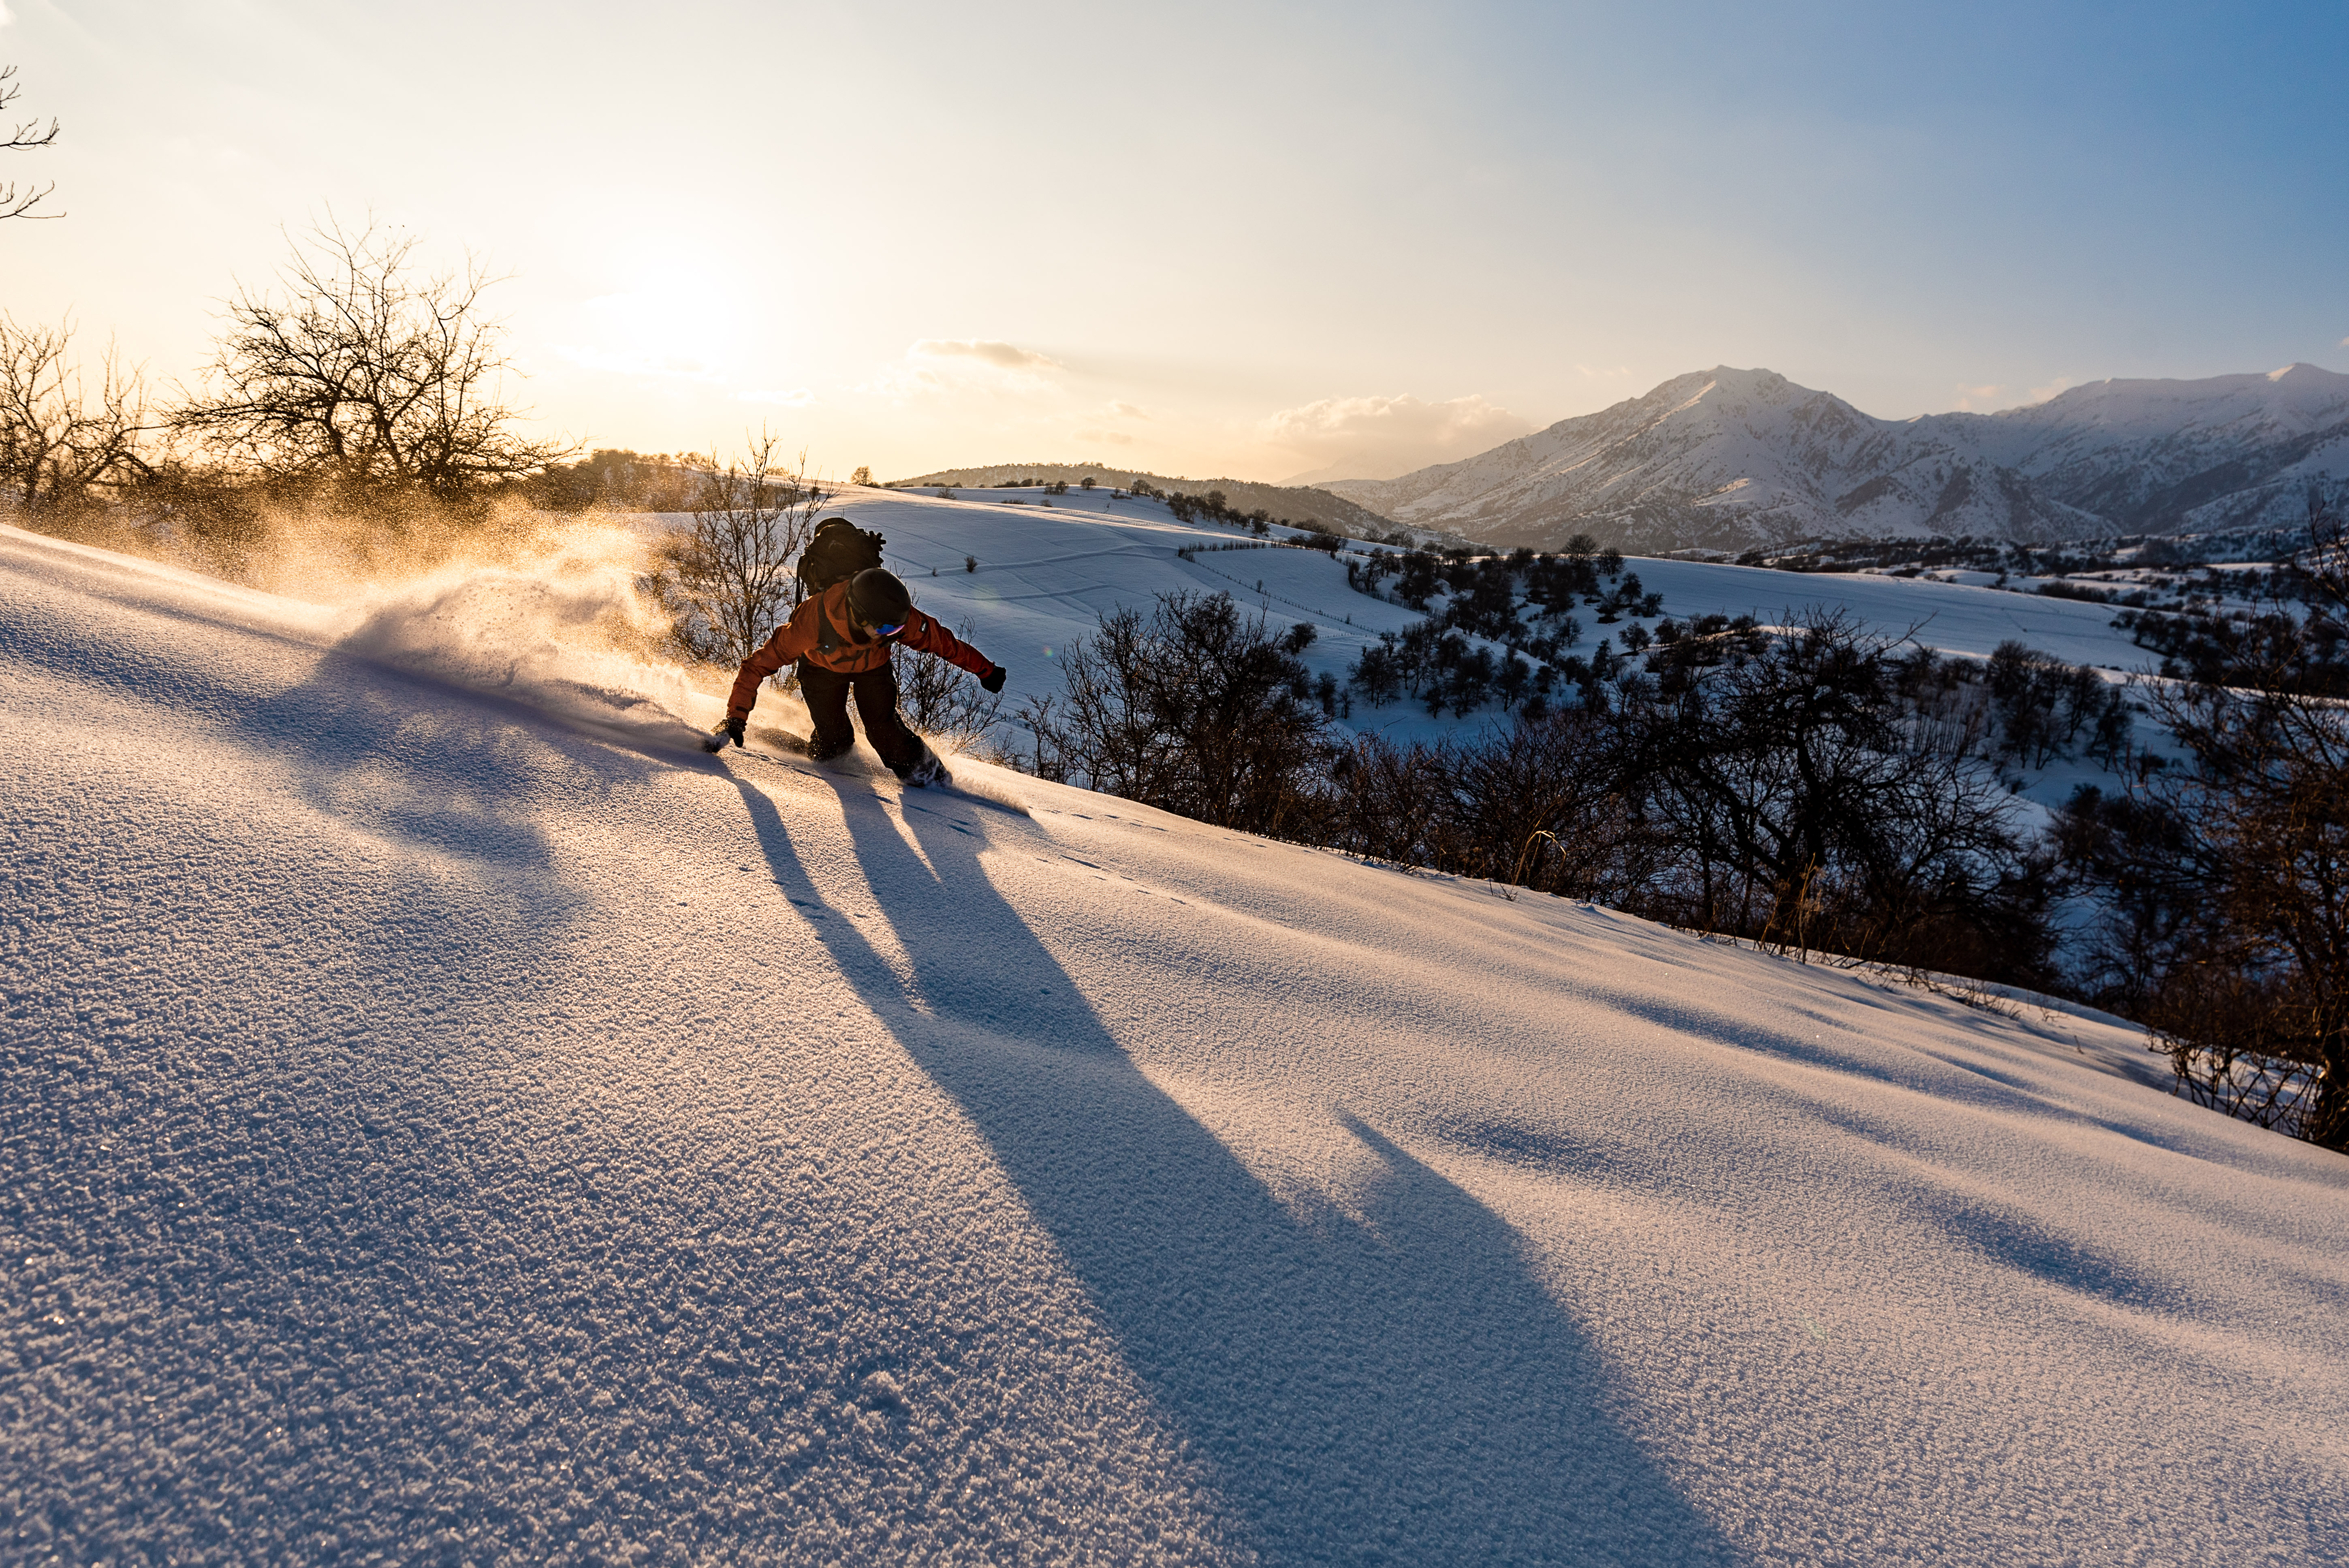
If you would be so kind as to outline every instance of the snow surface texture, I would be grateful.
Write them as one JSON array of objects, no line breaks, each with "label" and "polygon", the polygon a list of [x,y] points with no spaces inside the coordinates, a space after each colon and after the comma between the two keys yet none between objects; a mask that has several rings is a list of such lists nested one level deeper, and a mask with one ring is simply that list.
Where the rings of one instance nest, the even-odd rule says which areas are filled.
[{"label": "snow surface texture", "polygon": [[0,1554],[13,1561],[155,1560],[1813,1563],[2319,1563],[2349,1552],[2349,1163],[2168,1097],[2129,1031],[2066,1014],[1997,1016],[1561,902],[1372,867],[961,763],[995,802],[736,752],[705,760],[659,671],[571,682],[532,653],[576,623],[578,583],[546,584],[547,614],[492,634],[439,589],[354,619],[0,529]]},{"label": "snow surface texture", "polygon": [[1901,421],[1878,419],[1770,371],[1719,367],[1674,378],[1641,396],[1506,442],[1480,455],[1381,481],[1338,481],[1324,487],[1406,524],[1452,530],[1494,545],[1554,547],[1577,530],[1638,550],[1770,545],[1807,537],[1964,536],[2029,541],[2295,524],[2303,518],[2309,483],[2349,480],[2349,377],[2298,363],[2271,373],[2177,380],[2111,380],[2073,389],[2041,403],[1993,414],[1944,413]]}]

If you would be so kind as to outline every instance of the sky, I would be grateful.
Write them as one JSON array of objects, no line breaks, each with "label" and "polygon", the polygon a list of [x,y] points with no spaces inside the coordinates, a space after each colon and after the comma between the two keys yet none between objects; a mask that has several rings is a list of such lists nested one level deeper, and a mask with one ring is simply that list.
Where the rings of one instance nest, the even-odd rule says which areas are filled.
[{"label": "sky", "polygon": [[490,291],[533,431],[595,447],[735,452],[760,429],[830,476],[1032,461],[1254,479],[1381,477],[1459,457],[1714,364],[1768,368],[1883,417],[2010,407],[2104,377],[2189,377],[2349,362],[2349,122],[2336,108],[2349,6],[2108,5],[1278,5],[605,4],[357,5],[329,0],[0,0],[0,63],[17,67],[12,119],[61,122],[54,148],[0,156],[0,180],[55,182],[50,222],[0,223],[0,306],[22,322],[72,320],[93,353],[111,336],[165,399],[201,382],[233,288],[265,288],[313,224],[383,224],[443,266],[472,254],[505,279]]}]

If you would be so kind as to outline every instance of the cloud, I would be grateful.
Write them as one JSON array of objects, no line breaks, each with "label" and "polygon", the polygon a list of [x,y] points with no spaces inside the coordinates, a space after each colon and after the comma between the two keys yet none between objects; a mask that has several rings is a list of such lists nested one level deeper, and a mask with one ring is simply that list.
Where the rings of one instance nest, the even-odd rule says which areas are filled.
[{"label": "cloud", "polygon": [[1531,422],[1475,395],[1432,403],[1409,395],[1329,399],[1273,413],[1262,423],[1266,440],[1318,460],[1316,466],[1297,479],[1390,478],[1423,466],[1473,456],[1533,430]]},{"label": "cloud", "polygon": [[896,401],[940,397],[986,400],[1007,396],[1022,400],[1060,390],[1060,384],[1049,373],[1067,369],[1060,361],[1007,342],[979,339],[919,339],[911,344],[901,359],[880,366],[856,390]]},{"label": "cloud", "polygon": [[2045,402],[2074,384],[2073,378],[2062,377],[2022,393],[2002,384],[1971,385],[1960,383],[1954,387],[1956,411],[1990,412]]},{"label": "cloud", "polygon": [[1007,342],[976,339],[923,339],[916,341],[908,349],[908,357],[939,358],[972,358],[1000,369],[1029,372],[1066,369],[1057,360]]},{"label": "cloud", "polygon": [[2349,337],[2344,337],[2340,342],[2340,347],[2345,348],[2349,348]]},{"label": "cloud", "polygon": [[1084,442],[1121,446],[1134,444],[1134,437],[1125,432],[1093,429],[1083,429],[1074,431],[1075,440]]},{"label": "cloud", "polygon": [[794,408],[806,407],[814,401],[811,389],[799,388],[789,389],[744,389],[735,393],[736,400]]},{"label": "cloud", "polygon": [[1971,386],[1961,384],[1955,389],[1958,395],[1956,406],[1960,411],[1978,411],[1997,406],[2002,386],[1995,384]]},{"label": "cloud", "polygon": [[1138,406],[1118,400],[1112,400],[1106,406],[1110,413],[1116,418],[1149,421],[1152,417]]}]

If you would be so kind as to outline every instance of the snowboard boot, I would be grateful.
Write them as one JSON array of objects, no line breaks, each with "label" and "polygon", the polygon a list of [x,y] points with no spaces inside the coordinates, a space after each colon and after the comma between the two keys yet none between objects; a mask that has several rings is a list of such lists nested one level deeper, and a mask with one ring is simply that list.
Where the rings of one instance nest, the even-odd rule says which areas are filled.
[{"label": "snowboard boot", "polygon": [[917,759],[911,764],[896,771],[900,779],[909,787],[926,788],[947,778],[947,773],[942,761],[931,748],[924,743]]}]

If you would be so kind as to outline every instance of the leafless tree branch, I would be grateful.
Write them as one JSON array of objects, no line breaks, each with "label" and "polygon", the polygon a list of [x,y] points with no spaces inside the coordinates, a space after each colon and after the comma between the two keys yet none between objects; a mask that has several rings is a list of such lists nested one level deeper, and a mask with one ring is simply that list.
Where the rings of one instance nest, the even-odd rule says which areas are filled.
[{"label": "leafless tree branch", "polygon": [[81,369],[70,357],[73,326],[26,327],[0,313],[0,504],[27,512],[74,508],[90,503],[93,487],[122,483],[145,470],[137,447],[145,429],[145,388],[142,367],[125,364],[110,342],[100,362],[94,389],[86,385]]},{"label": "leafless tree branch", "polygon": [[[34,213],[31,210],[55,190],[54,182],[38,190],[25,190],[13,182],[0,182],[0,220],[23,217],[37,221],[65,215],[61,213]],[[0,140],[0,151],[26,151],[51,146],[59,135],[59,123],[53,118],[44,130],[37,119],[18,124],[5,140]],[[21,94],[22,87],[13,82],[17,67],[0,67],[0,109],[4,109]]]},{"label": "leafless tree branch", "polygon": [[512,367],[501,349],[502,324],[481,312],[481,294],[497,280],[469,254],[462,269],[419,275],[413,264],[416,237],[383,231],[372,221],[354,234],[328,214],[280,275],[285,299],[242,286],[226,306],[231,328],[210,369],[207,388],[171,413],[170,429],[202,439],[220,455],[274,474],[316,477],[355,494],[390,490],[453,500],[480,483],[536,473],[576,450],[564,442],[525,439],[510,428],[527,412],[502,400],[502,377]]},{"label": "leafless tree branch", "polygon": [[720,467],[712,452],[689,522],[674,528],[657,544],[652,585],[674,620],[673,639],[681,652],[700,661],[720,665],[738,664],[754,651],[798,603],[802,593],[793,566],[811,536],[829,493],[808,475],[806,453],[800,453],[794,469],[785,470],[775,460],[776,438],[763,431],[748,443],[747,456]]}]

